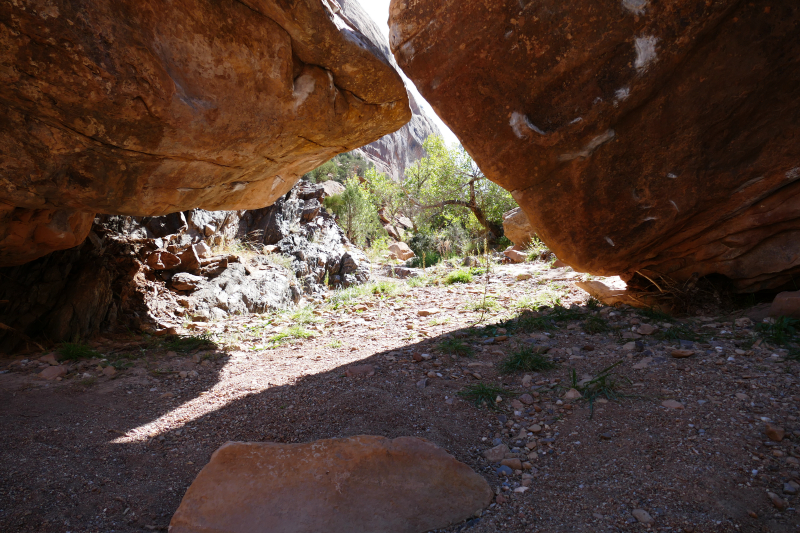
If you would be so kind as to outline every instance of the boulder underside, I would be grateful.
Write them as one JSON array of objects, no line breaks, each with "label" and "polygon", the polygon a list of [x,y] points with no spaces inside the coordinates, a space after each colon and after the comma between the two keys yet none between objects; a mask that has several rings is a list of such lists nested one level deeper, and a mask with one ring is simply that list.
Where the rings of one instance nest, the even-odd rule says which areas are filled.
[{"label": "boulder underside", "polygon": [[580,271],[631,278],[638,272],[656,280],[661,276],[679,281],[712,274],[725,275],[741,292],[776,289],[789,283],[800,268],[800,45],[797,35],[800,7],[794,0],[781,0],[768,4],[722,0],[700,3],[688,0],[655,3],[647,0],[519,1],[392,0],[390,18],[390,43],[397,61],[490,179],[511,191],[539,237],[565,262]]},{"label": "boulder underside", "polygon": [[[154,0],[54,0],[10,2],[0,4],[0,169],[0,265],[19,265],[54,250],[75,247],[88,235],[95,213],[141,216],[161,215],[196,208],[219,210],[263,208],[285,194],[303,174],[341,152],[355,149],[401,127],[411,116],[405,86],[386,55],[333,3],[304,0],[289,3],[267,0],[161,2]],[[357,2],[341,0],[352,14]]]}]

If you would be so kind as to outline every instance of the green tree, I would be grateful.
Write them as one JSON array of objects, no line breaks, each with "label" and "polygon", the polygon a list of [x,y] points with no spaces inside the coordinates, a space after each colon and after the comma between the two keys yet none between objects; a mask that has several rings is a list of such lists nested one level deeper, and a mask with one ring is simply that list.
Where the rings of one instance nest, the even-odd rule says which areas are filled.
[{"label": "green tree", "polygon": [[341,193],[324,199],[324,206],[337,215],[339,224],[343,229],[349,240],[357,246],[364,247],[375,238],[384,235],[385,231],[380,222],[374,202],[368,190],[361,184],[357,178],[350,178],[345,183],[345,190]]},{"label": "green tree", "polygon": [[403,184],[403,188],[409,200],[430,224],[441,227],[452,221],[458,220],[466,229],[476,223],[488,233],[491,239],[497,239],[503,235],[502,224],[502,213],[517,206],[509,192],[485,178],[482,172],[462,146],[448,148],[441,137],[430,135],[423,145],[428,156],[417,161],[406,170],[406,179]]}]

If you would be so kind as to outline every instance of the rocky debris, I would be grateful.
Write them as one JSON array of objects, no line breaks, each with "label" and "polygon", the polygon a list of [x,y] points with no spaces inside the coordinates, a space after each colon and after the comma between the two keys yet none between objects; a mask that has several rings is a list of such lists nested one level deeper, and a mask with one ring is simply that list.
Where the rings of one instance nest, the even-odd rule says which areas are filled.
[{"label": "rocky debris", "polygon": [[189,488],[170,523],[171,533],[186,533],[203,530],[249,533],[258,528],[286,532],[320,532],[384,531],[419,533],[448,526],[474,516],[490,503],[493,495],[486,481],[471,469],[428,441],[413,437],[400,437],[393,440],[369,435],[340,439],[323,440],[302,444],[246,443],[229,442],[217,450]]},{"label": "rocky debris", "polygon": [[675,400],[665,400],[667,401],[663,401],[661,405],[669,409],[684,409],[685,406],[682,403]]},{"label": "rocky debris", "polygon": [[419,276],[422,271],[422,269],[391,265],[385,265],[382,272],[386,276],[392,278],[404,279],[413,278]]},{"label": "rocky debris", "polygon": [[67,373],[67,368],[64,366],[58,365],[60,366],[50,366],[46,368],[39,373],[38,376],[47,380],[53,380],[57,378],[65,376]]},{"label": "rocky debris", "polygon": [[572,400],[581,398],[582,394],[577,390],[573,388],[571,388],[565,393],[564,398],[564,399],[568,400]]},{"label": "rocky debris", "polygon": [[389,251],[395,254],[399,260],[404,261],[415,257],[415,254],[406,243],[402,242],[396,242],[389,245]]},{"label": "rocky debris", "polygon": [[321,294],[328,287],[346,287],[368,281],[370,274],[370,263],[363,252],[351,244],[333,217],[320,205],[325,193],[323,186],[300,181],[292,190],[270,207],[245,212],[239,223],[239,237],[253,245],[275,245],[274,251],[291,257],[292,267],[304,291],[309,294]]},{"label": "rocky debris", "polygon": [[799,271],[800,257],[795,251],[800,220],[793,208],[800,196],[800,147],[794,140],[800,129],[795,117],[800,107],[795,80],[800,78],[800,42],[795,38],[800,9],[794,2],[782,1],[778,9],[726,0],[699,9],[693,0],[659,3],[642,1],[600,2],[591,10],[580,3],[551,0],[536,3],[420,0],[393,2],[390,10],[391,46],[399,65],[456,135],[489,179],[511,191],[539,236],[557,256],[579,271],[630,278],[637,272],[655,280],[664,275],[680,282],[717,273],[730,279],[737,290],[744,292],[781,288]]},{"label": "rocky debris", "polygon": [[[603,282],[595,280],[588,281],[577,281],[575,285],[585,291],[602,303],[609,306],[621,305],[628,305],[634,307],[647,307],[660,310],[664,310],[664,304],[656,299],[653,295],[649,294],[638,293],[625,289],[615,289],[608,286]],[[562,262],[562,266],[566,266]]]},{"label": "rocky debris", "polygon": [[777,318],[783,316],[794,318],[800,318],[800,291],[794,291],[790,292],[780,292],[774,299],[769,310],[769,316]]},{"label": "rocky debris", "polygon": [[138,2],[98,0],[89,8],[61,0],[41,14],[12,3],[3,9],[3,19],[10,22],[0,94],[8,110],[0,126],[0,141],[6,156],[0,215],[0,265],[18,265],[55,250],[77,246],[87,235],[96,212],[131,215],[157,215],[199,207],[207,209],[258,209],[273,202],[288,191],[300,176],[342,151],[368,143],[399,128],[411,118],[406,89],[382,43],[371,41],[372,28],[361,30],[355,21],[370,21],[356,1],[280,3],[273,0],[219,5],[198,0],[143,9]]},{"label": "rocky debris", "polygon": [[375,375],[375,370],[374,366],[370,365],[357,365],[349,368],[345,371],[345,376],[348,377],[364,376],[367,377]]},{"label": "rocky debris", "polygon": [[673,358],[678,358],[678,359],[690,357],[695,354],[694,350],[680,349],[673,349],[670,353]]},{"label": "rocky debris", "polygon": [[483,452],[483,456],[491,463],[500,463],[504,459],[506,454],[510,452],[509,447],[505,444],[500,444],[496,446]]},{"label": "rocky debris", "polygon": [[514,243],[516,249],[523,249],[529,245],[536,235],[526,214],[521,208],[517,207],[503,214],[503,228],[504,236]]},{"label": "rocky debris", "polygon": [[785,511],[788,507],[788,502],[773,492],[767,492],[767,495],[774,507],[780,511]]}]

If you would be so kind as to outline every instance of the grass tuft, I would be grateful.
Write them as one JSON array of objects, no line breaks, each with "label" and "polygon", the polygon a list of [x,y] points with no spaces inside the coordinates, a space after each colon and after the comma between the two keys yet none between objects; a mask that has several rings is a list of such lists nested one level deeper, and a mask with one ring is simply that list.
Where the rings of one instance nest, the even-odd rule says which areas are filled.
[{"label": "grass tuft", "polygon": [[532,371],[537,372],[557,368],[557,364],[552,361],[543,355],[540,350],[527,346],[520,348],[500,362],[499,368],[501,373],[508,374],[518,372],[525,372]]},{"label": "grass tuft", "polygon": [[459,339],[448,339],[441,342],[438,346],[439,350],[443,353],[465,357],[470,357],[474,356],[474,351],[472,347]]},{"label": "grass tuft", "polygon": [[585,321],[582,326],[584,331],[589,334],[597,334],[607,332],[611,330],[611,329],[606,320],[600,317],[596,316],[589,316]]},{"label": "grass tuft", "polygon": [[471,402],[477,407],[487,407],[493,410],[499,410],[496,400],[497,396],[504,397],[512,397],[518,394],[514,392],[503,388],[480,383],[468,386],[457,394],[462,397]]},{"label": "grass tuft", "polygon": [[800,321],[788,317],[782,316],[771,322],[758,323],[755,330],[762,334],[767,341],[771,343],[783,346],[794,340],[798,333],[798,326],[800,326]]},{"label": "grass tuft", "polygon": [[84,344],[76,343],[63,343],[59,349],[59,352],[64,360],[75,360],[102,357],[99,353],[88,346]]},{"label": "grass tuft", "polygon": [[163,343],[163,347],[168,350],[179,352],[187,352],[204,347],[215,347],[216,345],[213,341],[213,337],[209,332],[205,332],[199,335],[183,336],[173,336],[167,337]]},{"label": "grass tuft", "polygon": [[[593,409],[595,400],[600,397],[604,397],[612,402],[626,396],[618,391],[620,383],[613,374],[612,370],[624,361],[620,360],[608,367],[600,371],[596,376],[589,380],[583,381],[578,381],[575,369],[571,369],[571,387],[577,390],[582,394],[583,400],[588,401],[590,405],[590,420],[593,416]],[[624,379],[630,384],[630,380]]]},{"label": "grass tuft", "polygon": [[450,285],[458,283],[471,283],[473,280],[473,276],[470,271],[464,270],[456,270],[447,274],[443,280],[444,284]]},{"label": "grass tuft", "polygon": [[674,316],[655,308],[651,307],[649,308],[639,309],[638,312],[639,314],[652,320],[663,322],[674,322]]}]

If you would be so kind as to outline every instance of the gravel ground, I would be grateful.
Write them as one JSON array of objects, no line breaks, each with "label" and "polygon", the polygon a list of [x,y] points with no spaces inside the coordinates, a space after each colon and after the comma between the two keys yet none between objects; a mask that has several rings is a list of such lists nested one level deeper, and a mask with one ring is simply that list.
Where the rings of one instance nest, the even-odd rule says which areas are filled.
[{"label": "gravel ground", "polygon": [[[217,346],[168,342],[156,337],[108,336],[91,343],[98,355],[65,365],[66,376],[50,381],[36,375],[49,365],[36,359],[43,354],[21,354],[0,363],[0,443],[0,530],[32,532],[123,532],[164,530],[188,486],[216,448],[227,441],[301,442],[362,434],[425,437],[484,475],[498,496],[481,517],[445,530],[481,532],[730,531],[799,531],[796,490],[800,481],[800,424],[797,419],[799,363],[759,334],[744,314],[674,320],[633,309],[587,306],[587,295],[572,284],[582,276],[565,269],[550,270],[542,263],[498,267],[485,286],[483,278],[465,284],[412,286],[386,279],[379,285],[385,292],[314,304],[301,313],[235,317],[223,322],[192,324],[194,336],[205,332]],[[600,397],[590,406],[585,398],[568,399],[573,368],[577,381],[590,379],[617,361],[609,379],[616,401]],[[541,353],[556,369],[499,374],[499,363],[510,354],[526,348]],[[547,331],[504,321],[526,306],[556,301],[574,311],[557,317],[547,310],[524,315],[555,327]],[[467,402],[457,393],[478,383],[504,388],[494,410]],[[471,358],[442,352],[441,342],[459,342],[473,351]],[[275,338],[298,324],[314,337],[300,338]],[[512,467],[501,468],[483,453],[502,444],[500,458]],[[765,432],[768,424],[785,430],[782,441],[771,440]],[[473,311],[484,302],[486,289],[490,312]]]}]

